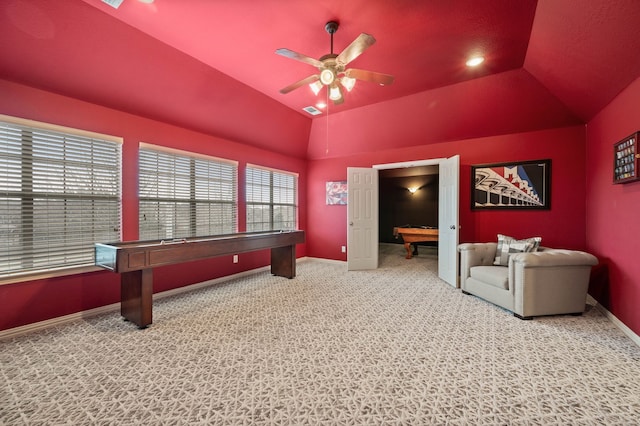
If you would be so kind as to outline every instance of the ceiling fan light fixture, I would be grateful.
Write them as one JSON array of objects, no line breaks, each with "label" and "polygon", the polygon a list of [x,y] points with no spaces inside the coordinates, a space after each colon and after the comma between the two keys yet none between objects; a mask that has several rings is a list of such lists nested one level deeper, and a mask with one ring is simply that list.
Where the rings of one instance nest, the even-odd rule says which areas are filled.
[{"label": "ceiling fan light fixture", "polygon": [[343,76],[341,79],[341,83],[343,87],[344,87],[350,92],[353,88],[355,86],[356,80],[355,78],[347,77],[348,76]]},{"label": "ceiling fan light fixture", "polygon": [[340,87],[336,85],[334,85],[330,87],[329,98],[334,101],[339,100],[342,98],[342,93]]},{"label": "ceiling fan light fixture", "polygon": [[313,83],[312,82],[309,86],[315,95],[317,96],[321,89],[322,89],[323,85],[319,80],[318,80]]},{"label": "ceiling fan light fixture", "polygon": [[479,65],[483,63],[485,59],[483,56],[481,56],[477,55],[479,56],[474,56],[470,58],[466,61],[466,65],[469,67],[474,67]]},{"label": "ceiling fan light fixture", "polygon": [[328,86],[332,84],[335,80],[335,75],[333,71],[329,69],[323,69],[320,74],[320,80],[323,84]]},{"label": "ceiling fan light fixture", "polygon": [[[281,94],[286,94],[305,85],[309,85],[316,96],[318,96],[323,86],[327,86],[327,95],[337,106],[344,102],[344,90],[351,91],[355,84],[356,80],[365,81],[385,85],[392,84],[394,76],[371,71],[356,69],[346,69],[347,64],[355,59],[376,42],[374,37],[366,33],[362,33],[338,54],[334,53],[333,44],[333,37],[338,28],[338,21],[331,21],[326,24],[325,29],[330,35],[331,41],[331,48],[329,53],[317,59],[308,56],[285,48],[276,49],[276,54],[310,65],[316,68],[318,72],[279,90]],[[115,0],[102,0],[106,1],[117,1]]]}]

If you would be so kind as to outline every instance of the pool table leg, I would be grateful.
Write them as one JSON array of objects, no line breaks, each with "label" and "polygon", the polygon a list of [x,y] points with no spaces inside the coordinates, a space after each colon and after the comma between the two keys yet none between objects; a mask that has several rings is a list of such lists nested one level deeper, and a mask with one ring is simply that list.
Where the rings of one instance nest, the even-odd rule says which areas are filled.
[{"label": "pool table leg", "polygon": [[412,254],[411,243],[405,241],[404,246],[407,252],[406,259],[410,259],[412,258]]}]

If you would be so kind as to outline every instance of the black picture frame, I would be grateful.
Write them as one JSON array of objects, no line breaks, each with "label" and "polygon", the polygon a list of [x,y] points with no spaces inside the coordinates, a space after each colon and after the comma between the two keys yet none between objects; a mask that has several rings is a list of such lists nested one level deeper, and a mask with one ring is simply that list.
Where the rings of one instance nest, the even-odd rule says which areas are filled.
[{"label": "black picture frame", "polygon": [[471,165],[471,210],[549,210],[551,206],[551,159],[537,160],[475,165]]}]

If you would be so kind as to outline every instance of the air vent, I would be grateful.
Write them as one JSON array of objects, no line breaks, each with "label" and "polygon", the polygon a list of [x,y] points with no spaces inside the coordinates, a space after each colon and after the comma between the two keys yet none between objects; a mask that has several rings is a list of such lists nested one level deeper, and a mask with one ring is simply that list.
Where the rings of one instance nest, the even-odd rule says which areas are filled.
[{"label": "air vent", "polygon": [[312,106],[306,106],[308,107],[304,107],[303,110],[311,115],[318,115],[322,113],[322,111],[318,110],[318,109]]},{"label": "air vent", "polygon": [[124,0],[101,0],[105,3],[111,6],[117,10]]}]

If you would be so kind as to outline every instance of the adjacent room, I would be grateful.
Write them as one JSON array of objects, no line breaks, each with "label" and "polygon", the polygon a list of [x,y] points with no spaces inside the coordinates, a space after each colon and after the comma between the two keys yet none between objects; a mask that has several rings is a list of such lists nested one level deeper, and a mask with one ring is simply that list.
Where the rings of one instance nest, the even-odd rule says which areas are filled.
[{"label": "adjacent room", "polygon": [[4,0],[0,6],[0,424],[635,424],[640,417],[640,264],[638,257],[640,194],[640,39],[634,31],[640,21],[639,0],[401,0],[183,1],[161,0]]}]

